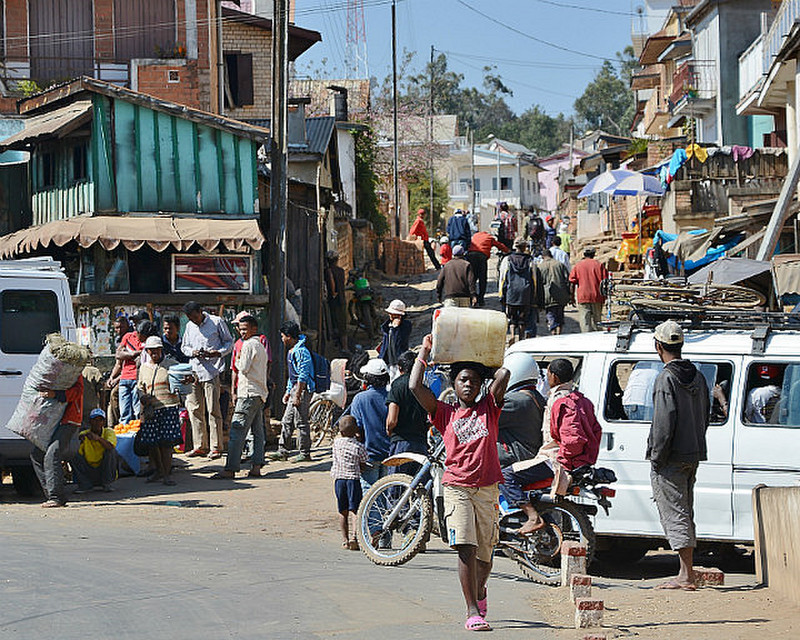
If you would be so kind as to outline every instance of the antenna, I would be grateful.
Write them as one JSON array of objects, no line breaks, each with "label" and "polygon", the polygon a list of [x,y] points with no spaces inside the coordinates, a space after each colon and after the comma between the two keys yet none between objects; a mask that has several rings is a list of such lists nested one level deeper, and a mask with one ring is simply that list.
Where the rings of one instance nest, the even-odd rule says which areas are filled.
[{"label": "antenna", "polygon": [[348,71],[356,78],[369,78],[367,54],[366,30],[364,16],[364,0],[348,0],[347,17],[347,32],[346,36],[347,52],[347,61]]}]

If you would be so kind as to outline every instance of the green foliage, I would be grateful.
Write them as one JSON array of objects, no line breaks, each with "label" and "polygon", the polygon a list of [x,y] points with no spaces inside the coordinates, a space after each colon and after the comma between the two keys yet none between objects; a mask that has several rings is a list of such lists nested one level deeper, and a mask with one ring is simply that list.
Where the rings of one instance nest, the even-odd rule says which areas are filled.
[{"label": "green foliage", "polygon": [[505,123],[500,127],[498,136],[504,139],[520,143],[532,150],[540,157],[548,156],[554,153],[560,148],[561,144],[569,140],[570,130],[570,121],[562,114],[553,117],[543,111],[539,105],[534,105],[519,116],[515,116],[511,121]]},{"label": "green foliage", "polygon": [[43,91],[43,88],[33,80],[21,80],[16,83],[16,88],[19,93],[24,97],[28,97],[39,93]]},{"label": "green foliage", "polygon": [[388,232],[389,226],[385,216],[380,212],[377,192],[378,178],[375,171],[377,151],[377,141],[375,133],[372,128],[368,128],[364,131],[358,131],[354,132],[355,147],[356,197],[356,206],[359,217],[370,221],[377,235],[382,236]]},{"label": "green foliage", "polygon": [[[430,173],[421,172],[415,176],[414,181],[409,183],[409,216],[412,221],[416,218],[416,213],[419,208],[425,209],[426,213],[425,218],[426,224],[430,224]],[[444,213],[449,199],[448,186],[434,174],[433,223],[429,231],[437,228]]]},{"label": "green foliage", "polygon": [[625,52],[617,54],[621,67],[619,74],[610,61],[605,61],[601,69],[573,105],[580,124],[587,130],[601,129],[619,135],[625,135],[629,133],[635,109],[633,92],[629,89],[630,75],[635,68],[635,64],[632,60],[632,48],[626,48]]},{"label": "green foliage", "polygon": [[645,138],[634,138],[632,141],[625,154],[625,158],[636,156],[642,154],[646,154],[647,152],[650,141]]}]

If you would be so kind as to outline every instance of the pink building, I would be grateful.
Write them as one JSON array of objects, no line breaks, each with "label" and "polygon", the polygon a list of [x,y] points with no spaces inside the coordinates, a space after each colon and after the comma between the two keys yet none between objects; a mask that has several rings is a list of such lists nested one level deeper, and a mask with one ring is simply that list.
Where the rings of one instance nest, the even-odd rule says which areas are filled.
[{"label": "pink building", "polygon": [[554,212],[558,209],[560,195],[559,190],[559,172],[563,169],[569,169],[579,163],[582,158],[587,157],[587,153],[576,148],[572,149],[572,158],[571,162],[569,145],[563,144],[561,150],[549,156],[537,159],[537,163],[544,169],[538,174],[540,195],[544,200],[544,206],[547,211]]}]

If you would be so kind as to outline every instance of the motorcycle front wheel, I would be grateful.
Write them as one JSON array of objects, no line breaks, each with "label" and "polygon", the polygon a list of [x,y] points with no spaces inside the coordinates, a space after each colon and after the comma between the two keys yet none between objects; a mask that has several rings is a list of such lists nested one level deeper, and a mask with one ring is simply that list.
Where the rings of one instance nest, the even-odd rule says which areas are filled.
[{"label": "motorcycle front wheel", "polygon": [[[387,566],[398,566],[411,560],[425,545],[429,539],[433,520],[433,510],[431,498],[423,487],[419,487],[403,501],[403,497],[414,479],[405,474],[392,474],[377,481],[369,490],[363,498],[357,514],[357,538],[360,547],[369,560],[378,565]],[[397,517],[389,530],[385,530],[385,524],[389,516],[399,503],[403,503]]]},{"label": "motorcycle front wheel", "polygon": [[[561,559],[560,552],[562,541],[575,541],[587,547],[586,561],[587,569],[593,557],[595,549],[595,534],[589,518],[580,506],[568,500],[560,500],[554,503],[538,503],[536,507],[540,515],[547,523],[546,527],[529,536],[510,535],[505,540],[505,553],[516,561],[524,575],[535,582],[551,585],[560,584],[561,570],[560,565]],[[509,521],[502,523],[503,528],[518,528],[525,519],[524,515],[520,518],[512,514]]]}]

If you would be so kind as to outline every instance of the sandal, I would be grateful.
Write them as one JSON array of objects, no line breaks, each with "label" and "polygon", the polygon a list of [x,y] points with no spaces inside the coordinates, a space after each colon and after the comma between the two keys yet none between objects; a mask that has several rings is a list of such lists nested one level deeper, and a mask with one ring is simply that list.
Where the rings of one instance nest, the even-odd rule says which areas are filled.
[{"label": "sandal", "polygon": [[210,476],[210,479],[216,480],[227,479],[231,480],[236,478],[235,473],[226,471],[220,471]]},{"label": "sandal", "polygon": [[348,544],[347,548],[352,551],[356,551],[360,550],[360,548],[357,540],[353,539],[348,542]]},{"label": "sandal", "polygon": [[488,589],[486,595],[483,599],[477,600],[477,606],[480,616],[484,618],[486,617],[488,610]]},{"label": "sandal", "polygon": [[492,628],[486,620],[480,615],[475,615],[468,618],[465,623],[465,629],[469,631],[491,631]]}]

